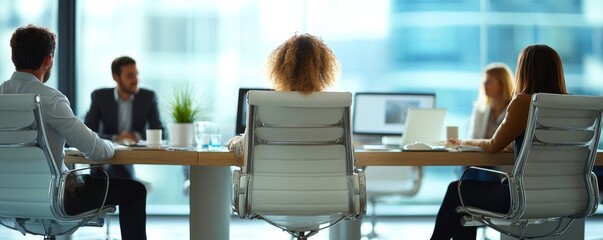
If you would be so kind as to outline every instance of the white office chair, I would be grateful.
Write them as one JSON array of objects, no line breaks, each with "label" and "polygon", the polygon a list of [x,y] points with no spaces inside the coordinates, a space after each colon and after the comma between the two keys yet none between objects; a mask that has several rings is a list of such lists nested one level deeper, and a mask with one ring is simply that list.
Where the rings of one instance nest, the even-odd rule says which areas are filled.
[{"label": "white office chair", "polygon": [[300,239],[306,239],[322,229],[330,226],[344,219],[359,219],[365,214],[366,205],[365,181],[363,172],[354,166],[355,162],[350,131],[350,116],[351,94],[346,92],[316,92],[306,95],[295,92],[283,92],[249,91],[248,96],[248,113],[246,141],[245,164],[241,170],[235,170],[233,174],[233,209],[241,218],[252,219],[262,219]]},{"label": "white office chair", "polygon": [[40,96],[32,94],[0,94],[0,224],[25,234],[43,235],[45,239],[55,239],[55,235],[72,234],[79,226],[102,226],[104,213],[116,210],[113,206],[104,206],[99,209],[75,215],[69,215],[65,212],[63,198],[65,190],[65,181],[69,175],[74,177],[75,171],[61,172],[61,167],[56,164],[49,145],[40,107]]},{"label": "white office chair", "polygon": [[371,232],[366,235],[367,238],[372,239],[379,237],[375,230],[377,221],[376,210],[377,203],[387,198],[396,196],[411,197],[415,195],[419,190],[422,182],[423,170],[421,166],[409,167],[393,167],[389,166],[385,167],[375,166],[371,166],[364,169],[367,181],[366,184],[366,188],[368,200],[371,205]]},{"label": "white office chair", "polygon": [[[475,221],[486,225],[504,234],[519,239],[561,235],[575,219],[583,218],[592,214],[596,211],[599,201],[599,196],[596,178],[592,172],[595,161],[600,134],[603,97],[562,95],[541,93],[533,95],[523,144],[511,173],[495,171],[508,179],[511,198],[510,212],[506,213],[494,212],[463,205],[459,210],[470,214],[461,221],[466,226],[476,226]],[[529,229],[529,224],[545,224],[552,228],[544,230]],[[462,180],[459,184],[459,192],[462,191]]]}]

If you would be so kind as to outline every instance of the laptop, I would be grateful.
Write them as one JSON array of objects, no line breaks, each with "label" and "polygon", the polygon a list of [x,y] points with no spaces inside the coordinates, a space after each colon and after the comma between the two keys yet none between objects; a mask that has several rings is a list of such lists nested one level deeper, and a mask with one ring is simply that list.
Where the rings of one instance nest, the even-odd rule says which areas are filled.
[{"label": "laptop", "polygon": [[445,117],[446,113],[446,109],[438,108],[429,109],[425,108],[409,108],[407,111],[407,115],[405,120],[404,129],[401,139],[401,147],[411,143],[419,142],[434,146],[440,141]]}]

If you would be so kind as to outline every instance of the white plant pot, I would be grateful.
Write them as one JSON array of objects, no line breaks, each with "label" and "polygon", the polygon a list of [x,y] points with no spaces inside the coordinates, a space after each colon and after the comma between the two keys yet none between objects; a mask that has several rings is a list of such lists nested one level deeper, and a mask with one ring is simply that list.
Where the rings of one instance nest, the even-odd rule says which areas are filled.
[{"label": "white plant pot", "polygon": [[168,127],[170,143],[169,145],[172,147],[193,148],[194,130],[193,123],[171,123]]}]

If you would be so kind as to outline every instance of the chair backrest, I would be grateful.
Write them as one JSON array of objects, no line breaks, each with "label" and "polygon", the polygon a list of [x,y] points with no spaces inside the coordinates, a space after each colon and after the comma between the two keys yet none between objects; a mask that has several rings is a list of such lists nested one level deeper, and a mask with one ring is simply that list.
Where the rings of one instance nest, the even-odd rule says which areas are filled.
[{"label": "chair backrest", "polygon": [[[248,96],[247,142],[245,159],[247,182],[247,213],[252,213],[276,225],[289,225],[284,227],[290,230],[300,230],[311,225],[318,225],[347,217],[358,211],[358,199],[354,199],[354,184],[353,180],[354,160],[350,127],[351,92],[316,92],[306,95],[295,92],[281,92],[249,91]],[[290,223],[285,219],[291,220],[292,216],[321,216],[309,221],[297,219]]]},{"label": "chair backrest", "polygon": [[584,217],[593,213],[596,209],[598,196],[597,183],[592,177],[592,170],[595,160],[600,134],[603,97],[565,95],[540,93],[533,95],[523,144],[513,169],[514,182],[518,187],[511,192],[512,202],[517,203],[512,206],[510,215],[512,219],[537,219],[557,217]]},{"label": "chair backrest", "polygon": [[41,219],[54,219],[58,210],[53,203],[58,201],[56,193],[61,174],[60,170],[53,158],[46,137],[40,106],[40,96],[33,94],[0,94],[0,217],[36,218]]}]

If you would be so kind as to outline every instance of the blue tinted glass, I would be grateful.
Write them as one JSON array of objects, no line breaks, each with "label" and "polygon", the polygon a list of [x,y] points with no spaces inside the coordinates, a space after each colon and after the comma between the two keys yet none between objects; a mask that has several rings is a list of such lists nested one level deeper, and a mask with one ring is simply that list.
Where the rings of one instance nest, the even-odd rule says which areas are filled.
[{"label": "blue tinted glass", "polygon": [[[19,1],[7,0],[0,0],[0,38],[1,42],[0,47],[0,82],[8,79],[16,69],[11,60],[11,49],[9,43],[12,35],[17,28],[32,24],[39,26],[48,28],[53,33],[58,34],[57,21],[58,23],[58,1],[54,0],[48,1],[26,0]],[[58,41],[56,50],[55,48],[54,65],[51,77],[45,84],[54,88],[58,87],[57,75],[59,62],[58,61]]]},{"label": "blue tinted glass", "polygon": [[479,27],[475,26],[457,26],[435,27],[427,26],[429,27],[405,27],[393,29],[390,43],[392,68],[397,70],[402,69],[406,70],[413,69],[462,70],[471,70],[475,71],[480,69],[479,50],[479,31]]},{"label": "blue tinted glass", "polygon": [[[121,55],[130,55],[136,59],[142,86],[156,91],[161,107],[169,100],[174,86],[188,84],[200,92],[199,104],[209,109],[205,116],[221,126],[223,143],[234,135],[238,87],[271,88],[265,69],[266,59],[274,49],[293,34],[307,32],[321,37],[337,56],[342,68],[340,81],[330,90],[358,92],[436,92],[437,106],[449,109],[445,124],[459,126],[459,137],[466,137],[471,110],[482,81],[481,69],[490,62],[505,62],[514,70],[519,52],[530,43],[546,43],[558,50],[564,62],[568,87],[572,93],[603,95],[603,34],[598,1],[498,0],[468,0],[318,1],[295,0],[281,1],[250,0],[243,4],[226,4],[212,0],[189,1],[181,0],[127,1],[116,2],[112,1],[78,0],[77,45],[77,87],[78,115],[85,115],[90,103],[90,94],[95,88],[116,86],[109,71],[110,61]],[[186,204],[188,197],[181,192],[182,177],[181,168],[150,167],[138,171],[143,179],[153,182],[154,190],[149,195],[149,204]],[[446,185],[453,178],[451,168],[429,168],[425,184],[429,187],[414,198],[403,200],[417,203],[439,204]],[[8,16],[0,13],[0,19],[21,19],[12,12]],[[162,107],[162,114],[165,124],[172,121]],[[13,70],[2,68],[1,73]],[[21,1],[1,0],[11,3]]]},{"label": "blue tinted glass", "polygon": [[583,66],[585,58],[592,53],[592,34],[590,29],[585,27],[533,26],[510,26],[493,26],[488,28],[488,62],[497,61],[505,62],[511,66],[515,66],[517,62],[517,57],[520,51],[526,46],[532,44],[546,44],[554,48],[560,55],[564,65],[564,69],[566,73],[581,73],[584,71]]},{"label": "blue tinted glass", "polygon": [[472,0],[393,0],[392,3],[392,8],[393,12],[420,11],[479,11],[480,7],[480,1]]},{"label": "blue tinted glass", "polygon": [[552,0],[490,0],[489,4],[490,8],[489,9],[490,11],[511,12],[532,12],[555,13],[582,13],[582,0],[567,0],[559,1],[555,0],[551,1]]}]

